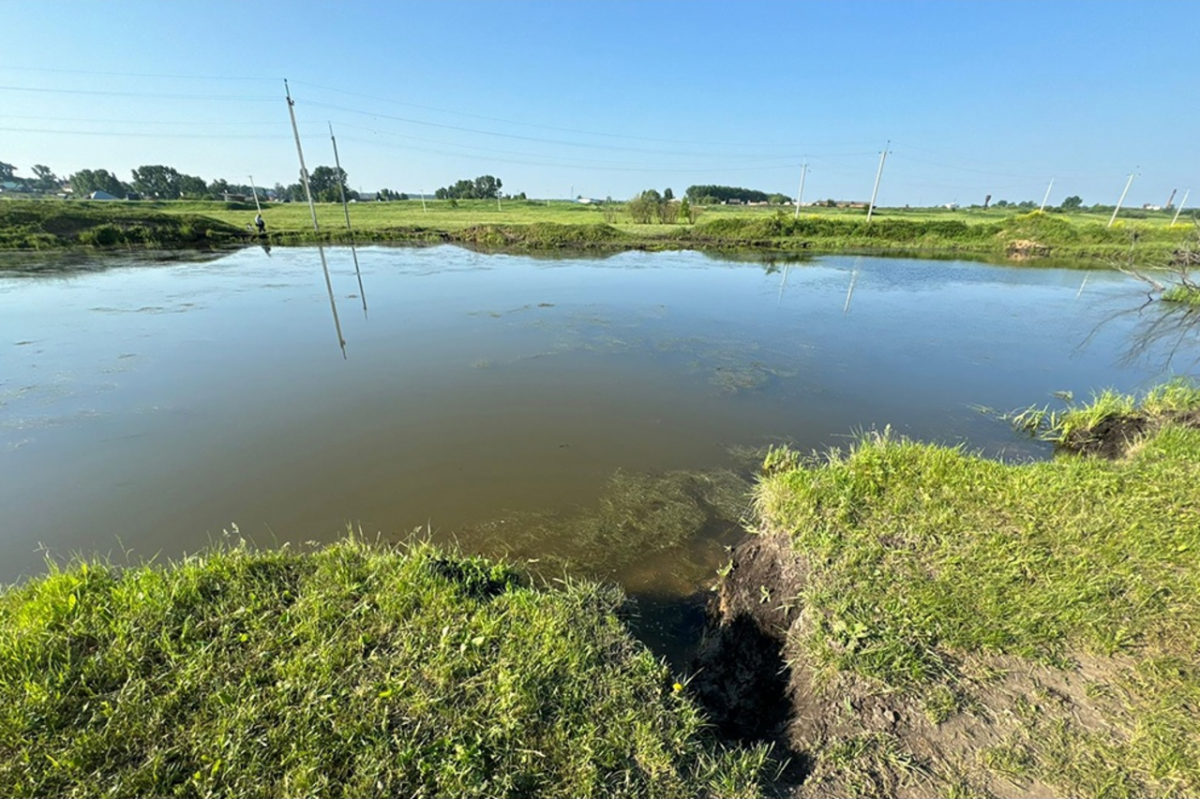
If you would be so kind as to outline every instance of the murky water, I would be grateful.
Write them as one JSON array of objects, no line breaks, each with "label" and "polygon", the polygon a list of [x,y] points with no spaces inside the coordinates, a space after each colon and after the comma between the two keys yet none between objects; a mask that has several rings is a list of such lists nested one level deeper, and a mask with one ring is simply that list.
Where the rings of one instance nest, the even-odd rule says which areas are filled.
[{"label": "murky water", "polygon": [[846,443],[855,432],[890,425],[901,433],[1021,459],[1047,454],[977,406],[1006,410],[1052,400],[1051,392],[1145,387],[1170,367],[1186,371],[1196,363],[1192,333],[1144,309],[1141,285],[1118,274],[913,260],[831,257],[783,266],[724,261],[695,253],[627,253],[605,259],[559,260],[480,254],[456,248],[361,248],[361,291],[348,248],[327,250],[345,357],[339,343],[317,249],[246,250],[203,262],[108,260],[0,275],[0,583],[43,570],[43,552],[175,557],[236,528],[256,542],[331,540],[351,526],[392,541],[422,530],[472,550],[541,558],[547,572],[572,569],[619,579],[634,593],[685,596],[719,564],[736,533],[756,448],[785,441],[805,450]]}]

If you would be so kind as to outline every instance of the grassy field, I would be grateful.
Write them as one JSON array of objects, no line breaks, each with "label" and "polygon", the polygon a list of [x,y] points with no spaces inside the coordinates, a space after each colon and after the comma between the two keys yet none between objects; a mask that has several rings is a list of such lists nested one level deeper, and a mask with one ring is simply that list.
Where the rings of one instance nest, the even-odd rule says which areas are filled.
[{"label": "grassy field", "polygon": [[1065,455],[1048,462],[1008,465],[975,457],[961,450],[911,442],[886,434],[866,438],[849,451],[818,461],[784,451],[772,454],[773,474],[763,480],[756,496],[765,531],[787,534],[810,571],[797,596],[782,599],[805,609],[806,621],[786,650],[791,662],[807,664],[834,714],[850,696],[886,697],[888,725],[849,713],[838,730],[810,743],[818,766],[811,782],[835,794],[912,795],[1200,796],[1200,433],[1200,389],[1176,382],[1138,399],[1105,392],[1092,403],[1039,419],[1043,436],[1075,446],[1105,435],[1117,437],[1116,460]]},{"label": "grassy field", "polygon": [[[1081,260],[1093,263],[1126,263],[1132,254],[1141,265],[1167,264],[1195,233],[1190,220],[1172,227],[1169,213],[1131,210],[1110,229],[1107,216],[1094,213],[1019,213],[1011,209],[878,209],[869,225],[862,210],[817,207],[805,208],[797,219],[792,209],[775,207],[717,206],[701,208],[695,224],[634,224],[624,205],[586,205],[567,202],[517,201],[412,201],[352,204],[350,212],[357,240],[364,242],[451,242],[496,249],[723,249],[804,250],[814,252],[898,252],[954,254],[1014,260]],[[191,231],[199,229],[195,219],[215,220],[209,227],[222,236],[247,234],[256,208],[242,203],[176,201],[120,203],[6,201],[0,205],[0,247],[27,248],[101,244],[94,236],[69,235],[78,225],[56,222],[56,215],[71,219],[88,215],[112,214],[125,221],[109,222],[124,230],[136,225],[135,216],[184,216]],[[317,214],[322,234],[313,233],[309,209],[304,203],[270,204],[263,211],[272,244],[349,240],[341,205],[318,203]],[[115,246],[138,244],[137,234],[115,240]]]},{"label": "grassy field", "polygon": [[448,555],[423,545],[404,551],[378,549],[351,540],[310,553],[254,551],[233,545],[166,567],[118,568],[82,561],[0,594],[0,796],[274,796],[639,797],[756,796],[767,769],[765,748],[725,750],[711,740],[688,693],[646,649],[630,637],[620,619],[620,592],[584,582],[535,589],[505,565]]}]

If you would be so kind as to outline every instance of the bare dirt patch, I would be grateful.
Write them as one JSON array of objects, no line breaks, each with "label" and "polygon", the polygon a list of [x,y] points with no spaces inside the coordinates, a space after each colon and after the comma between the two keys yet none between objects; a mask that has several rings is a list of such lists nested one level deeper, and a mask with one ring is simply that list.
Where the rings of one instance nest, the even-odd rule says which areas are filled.
[{"label": "bare dirt patch", "polygon": [[778,754],[792,759],[775,788],[782,795],[795,797],[850,796],[923,797],[937,795],[1028,797],[1060,795],[1061,791],[1039,779],[1049,764],[1070,760],[1076,743],[1086,736],[1122,741],[1135,724],[1124,709],[1119,677],[1133,667],[1131,659],[1079,656],[1064,668],[1001,655],[964,656],[954,664],[954,676],[941,683],[900,691],[850,673],[817,674],[806,659],[804,641],[811,628],[811,612],[800,603],[810,566],[784,534],[752,535],[733,551],[730,571],[719,584],[689,690],[707,707],[721,734],[738,741],[773,741]]}]

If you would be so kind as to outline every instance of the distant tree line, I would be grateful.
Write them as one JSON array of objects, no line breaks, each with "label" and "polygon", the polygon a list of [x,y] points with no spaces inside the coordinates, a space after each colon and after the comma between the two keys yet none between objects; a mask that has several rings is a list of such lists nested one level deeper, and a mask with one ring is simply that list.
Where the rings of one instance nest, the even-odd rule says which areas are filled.
[{"label": "distant tree line", "polygon": [[[115,174],[103,169],[83,169],[64,178],[58,176],[46,165],[34,165],[32,178],[19,177],[13,164],[0,162],[0,182],[16,183],[19,190],[36,193],[60,193],[67,184],[73,196],[82,198],[96,191],[103,191],[116,197],[153,200],[178,200],[225,199],[229,194],[252,198],[256,190],[260,198],[269,196],[266,189],[220,179],[207,182],[200,177],[186,174],[166,165],[142,165],[131,171],[131,180],[123,181]],[[341,202],[339,186],[346,191],[346,199],[358,199],[358,193],[349,188],[347,173],[334,167],[318,166],[310,175],[310,184],[315,202]],[[288,187],[277,183],[273,190],[277,200],[306,201],[306,196],[302,183],[298,181]],[[385,190],[379,194],[391,199],[407,199],[407,195]]]},{"label": "distant tree line", "polygon": [[743,203],[758,202],[776,202],[787,203],[791,200],[782,194],[769,194],[765,192],[738,187],[714,185],[692,185],[686,190],[685,195],[691,202],[706,205],[712,205],[732,201],[738,201]]},{"label": "distant tree line", "polygon": [[473,180],[463,179],[450,186],[438,188],[435,193],[435,198],[439,200],[482,199],[493,199],[499,196],[502,185],[502,181],[491,175],[482,175]]},{"label": "distant tree line", "polygon": [[699,211],[686,197],[676,202],[672,189],[667,188],[661,194],[655,189],[647,189],[627,202],[626,207],[634,222],[640,224],[649,224],[656,221],[662,224],[676,224],[681,217],[689,223],[694,223]]}]

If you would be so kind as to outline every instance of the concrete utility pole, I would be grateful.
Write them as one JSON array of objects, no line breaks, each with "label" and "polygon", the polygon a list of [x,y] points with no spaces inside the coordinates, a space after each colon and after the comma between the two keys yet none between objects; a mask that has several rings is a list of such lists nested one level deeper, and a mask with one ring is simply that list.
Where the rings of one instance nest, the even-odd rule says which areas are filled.
[{"label": "concrete utility pole", "polygon": [[1127,183],[1118,201],[1107,227],[1111,227],[1115,221],[1125,198],[1135,176],[1135,173],[1130,173]]},{"label": "concrete utility pole", "polygon": [[796,204],[795,219],[799,216],[807,168],[807,161],[805,160],[802,166],[801,174],[798,193]]},{"label": "concrete utility pole", "polygon": [[871,199],[868,210],[867,221],[869,224],[874,209],[883,169],[890,144],[890,140],[888,140],[884,150],[881,154],[881,158],[877,172]]},{"label": "concrete utility pole", "polygon": [[1168,200],[1163,208],[1168,209],[1172,206],[1177,190],[1176,188],[1173,188]]},{"label": "concrete utility pole", "polygon": [[252,175],[248,175],[251,184],[252,190],[254,196],[257,212],[261,216],[261,206],[259,202],[257,191]]},{"label": "concrete utility pole", "polygon": [[[285,92],[301,169],[301,175],[315,232],[320,231],[310,186],[309,176],[304,159],[294,111],[294,102],[290,96],[290,90],[285,78]],[[342,334],[326,258],[323,245],[318,244],[319,251],[339,344],[345,359],[346,357],[346,343]]]},{"label": "concrete utility pole", "polygon": [[352,253],[362,301],[364,316],[366,316],[368,310],[362,280],[352,228],[348,209],[348,205],[344,187],[343,173],[340,166],[340,162],[335,137],[332,130],[331,122],[328,122],[335,159],[335,166],[337,170],[337,179],[348,231],[350,232]]},{"label": "concrete utility pole", "polygon": [[1052,178],[1044,196],[1041,206],[1039,210],[1043,212],[1047,204],[1050,193],[1054,183],[1054,178]]},{"label": "concrete utility pole", "polygon": [[1190,193],[1190,189],[1187,189],[1177,209],[1172,222],[1172,226],[1175,225],[1184,206],[1187,200]]}]

